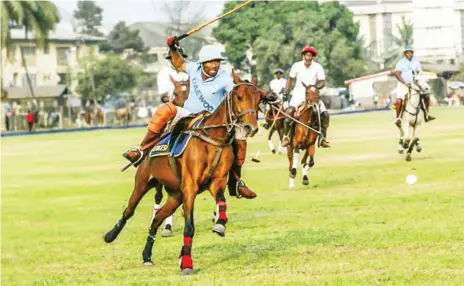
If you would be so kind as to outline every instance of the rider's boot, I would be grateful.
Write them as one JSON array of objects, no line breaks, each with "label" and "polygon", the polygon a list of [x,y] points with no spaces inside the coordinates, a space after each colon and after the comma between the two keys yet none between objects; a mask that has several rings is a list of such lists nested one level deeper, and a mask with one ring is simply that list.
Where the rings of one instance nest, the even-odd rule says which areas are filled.
[{"label": "rider's boot", "polygon": [[[292,121],[290,118],[286,118],[285,120],[284,129],[284,138],[281,145],[283,147],[287,147],[290,143],[290,138],[289,140],[290,133],[292,126]],[[288,115],[293,118],[295,111],[296,110],[292,107],[288,107],[285,112]]]},{"label": "rider's boot", "polygon": [[237,196],[237,198],[243,197],[248,199],[252,199],[256,197],[256,193],[255,193],[249,188],[245,184],[241,178],[241,169],[244,163],[246,156],[246,148],[247,144],[246,140],[234,140],[234,142],[232,143],[235,159],[231,169],[229,173],[228,186],[230,196]]},{"label": "rider's boot", "polygon": [[169,102],[163,104],[159,106],[157,110],[153,116],[148,126],[148,131],[139,147],[129,150],[122,154],[124,157],[134,164],[135,167],[137,167],[148,152],[147,151],[154,145],[150,145],[151,142],[156,139],[159,138],[167,124],[171,120],[176,116],[177,112],[176,106],[173,103]]},{"label": "rider's boot", "polygon": [[398,98],[395,105],[396,107],[396,119],[395,123],[399,128],[401,125],[401,119],[400,117],[402,113],[403,104],[403,100],[399,98]]},{"label": "rider's boot", "polygon": [[437,119],[429,114],[430,98],[428,97],[426,98],[424,98],[425,112],[425,122],[427,122]]},{"label": "rider's boot", "polygon": [[329,126],[329,123],[330,119],[328,111],[326,111],[321,114],[322,125],[321,123],[322,130],[321,130],[323,138],[322,139],[320,145],[325,148],[330,148],[330,144],[327,140],[327,130]]}]

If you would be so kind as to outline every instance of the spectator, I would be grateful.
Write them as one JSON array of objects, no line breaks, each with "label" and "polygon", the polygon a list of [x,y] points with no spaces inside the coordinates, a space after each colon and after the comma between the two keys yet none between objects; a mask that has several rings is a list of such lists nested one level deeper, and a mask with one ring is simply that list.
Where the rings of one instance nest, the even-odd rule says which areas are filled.
[{"label": "spectator", "polygon": [[32,130],[34,122],[34,116],[32,112],[30,111],[32,110],[28,110],[28,112],[26,116],[26,119],[28,124],[29,132],[32,132]]}]

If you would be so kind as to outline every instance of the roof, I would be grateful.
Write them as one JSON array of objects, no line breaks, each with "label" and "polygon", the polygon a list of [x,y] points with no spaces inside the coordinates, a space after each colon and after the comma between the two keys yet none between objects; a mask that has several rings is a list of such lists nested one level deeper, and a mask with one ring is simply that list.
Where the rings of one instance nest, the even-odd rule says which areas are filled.
[{"label": "roof", "polygon": [[460,71],[459,67],[454,65],[448,64],[433,64],[424,63],[422,66],[423,70],[429,71],[437,73],[447,72],[456,73],[460,72]]},{"label": "roof", "polygon": [[[81,34],[70,31],[61,25],[57,25],[56,29],[48,34],[48,41],[76,41],[80,40],[89,41],[93,41],[97,42],[106,40],[105,38]],[[31,40],[34,39],[32,32],[28,33],[28,38],[26,39],[25,34],[25,28],[12,28],[10,31],[12,41],[13,40]]]},{"label": "roof", "polygon": [[[178,29],[171,24],[156,22],[137,22],[128,26],[129,30],[139,30],[139,35],[142,39],[145,45],[145,46],[152,47],[158,46],[165,47],[167,38],[172,35],[168,35],[169,31],[174,31]],[[189,36],[196,38],[209,39],[212,33],[212,27],[209,26],[204,28],[195,35]],[[187,32],[190,28],[185,24],[180,26],[180,30]]]},{"label": "roof", "polygon": [[[69,88],[65,85],[57,85],[55,86],[39,86],[33,87],[35,98],[39,98],[60,97],[69,93]],[[29,87],[28,86],[24,87],[9,87],[5,88],[8,93],[7,99],[17,99],[32,98]]]},{"label": "roof", "polygon": [[388,76],[392,74],[392,71],[386,71],[384,72],[383,72],[375,74],[365,76],[353,79],[347,80],[343,83],[345,83],[345,85],[349,85],[355,82],[363,81],[366,80],[375,78],[380,77],[387,75]]}]

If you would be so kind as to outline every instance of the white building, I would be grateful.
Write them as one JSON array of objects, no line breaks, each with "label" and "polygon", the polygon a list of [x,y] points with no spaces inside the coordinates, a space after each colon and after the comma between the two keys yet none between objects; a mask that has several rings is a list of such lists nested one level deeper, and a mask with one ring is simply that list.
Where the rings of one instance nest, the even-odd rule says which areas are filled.
[{"label": "white building", "polygon": [[[403,17],[413,24],[414,47],[417,55],[423,61],[438,64],[458,64],[460,60],[464,58],[464,0],[341,0],[340,2],[354,13],[354,20],[360,24],[360,35],[364,40],[366,46],[370,48],[373,55],[380,60],[394,45],[391,35],[399,37],[397,26],[401,26]],[[328,2],[323,0],[319,2]]]}]

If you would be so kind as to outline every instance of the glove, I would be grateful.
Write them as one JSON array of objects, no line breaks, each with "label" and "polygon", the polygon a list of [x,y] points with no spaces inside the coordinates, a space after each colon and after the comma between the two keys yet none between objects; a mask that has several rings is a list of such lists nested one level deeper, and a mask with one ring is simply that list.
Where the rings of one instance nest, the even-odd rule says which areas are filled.
[{"label": "glove", "polygon": [[167,45],[173,50],[174,50],[179,46],[179,42],[176,36],[172,36],[167,39]]}]

